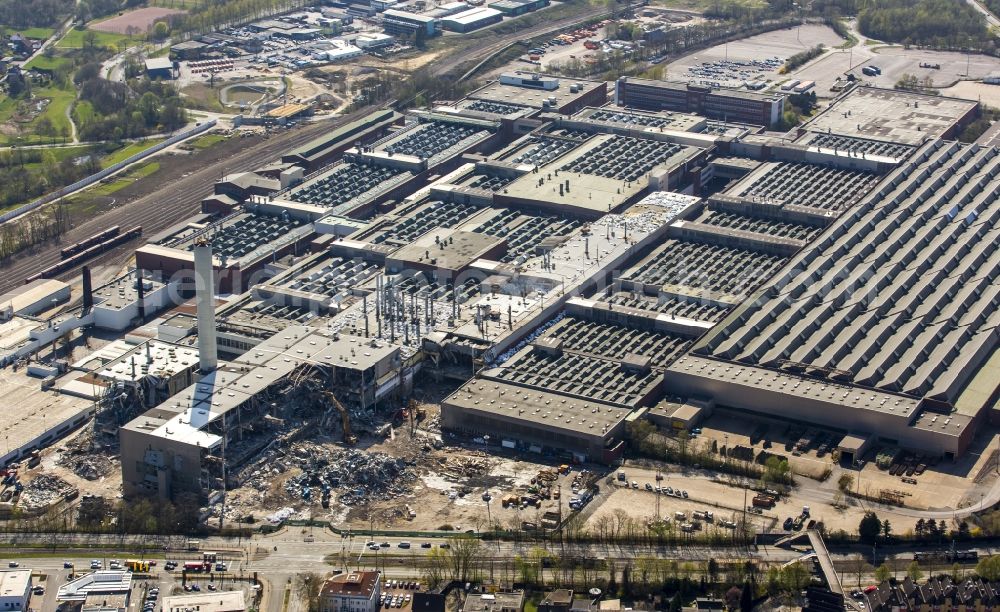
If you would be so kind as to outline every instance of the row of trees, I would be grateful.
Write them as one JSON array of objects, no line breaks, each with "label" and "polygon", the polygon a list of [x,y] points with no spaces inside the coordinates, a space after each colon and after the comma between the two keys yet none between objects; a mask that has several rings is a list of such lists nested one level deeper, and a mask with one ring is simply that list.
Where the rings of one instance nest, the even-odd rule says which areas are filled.
[{"label": "row of trees", "polygon": [[[59,236],[69,228],[69,220],[68,213],[63,206],[51,206],[42,211],[14,220],[9,221],[0,225],[0,263],[4,262],[7,258],[36,244]],[[6,169],[0,176],[0,181],[11,180],[18,181],[18,174],[27,174],[16,169]],[[17,182],[14,186],[4,182],[4,190],[16,189]]]},{"label": "row of trees", "polygon": [[19,29],[34,27],[55,27],[67,16],[71,13],[73,6],[73,0],[34,0],[27,2],[20,0],[0,0],[0,23],[6,26]]},{"label": "row of trees", "polygon": [[605,559],[593,559],[587,554],[556,547],[536,547],[523,554],[508,558],[489,554],[488,545],[465,535],[449,539],[449,549],[434,548],[421,557],[414,556],[411,563],[422,568],[424,581],[432,589],[451,581],[514,584],[534,590],[570,588],[582,591],[598,586],[610,597],[621,597],[627,600],[652,600],[656,595],[670,601],[669,609],[678,609],[697,594],[725,595],[737,609],[745,595],[752,599],[756,590],[750,584],[758,584],[757,593],[774,595],[798,593],[809,581],[809,569],[800,563],[769,570],[764,581],[757,562],[737,556],[726,559],[710,558],[702,562],[696,562],[645,556],[618,562]]},{"label": "row of trees", "polygon": [[[26,169],[20,166],[8,166],[0,168],[0,209],[34,199],[48,192],[73,183],[99,170],[99,164],[93,156],[77,163],[73,158],[57,161],[49,151],[40,164]],[[50,127],[51,131],[56,131]]]},{"label": "row of trees", "polygon": [[228,0],[199,3],[192,7],[173,0],[157,0],[154,4],[171,8],[183,8],[189,11],[186,15],[177,17],[172,23],[174,29],[180,33],[202,33],[212,31],[224,26],[242,24],[257,20],[279,13],[298,9],[308,4],[307,0]]},{"label": "row of trees", "polygon": [[824,51],[824,45],[819,44],[811,48],[793,55],[787,59],[781,70],[782,74],[790,72],[800,67],[810,61],[820,56]]},{"label": "row of trees", "polygon": [[974,8],[962,0],[880,0],[868,3],[858,14],[858,29],[867,36],[883,41],[956,49],[982,49],[992,45],[991,37],[982,15]]},{"label": "row of trees", "polygon": [[79,82],[79,99],[89,103],[94,112],[92,116],[79,115],[78,131],[82,140],[96,140],[107,139],[116,141],[126,138],[143,137],[156,132],[176,130],[186,124],[187,118],[177,91],[171,84],[143,78],[127,82],[113,82],[103,78],[88,69],[81,69],[76,75]]},{"label": "row of trees", "polygon": [[736,458],[734,453],[729,449],[720,450],[716,445],[705,446],[683,434],[672,438],[660,433],[655,426],[647,421],[637,421],[629,424],[628,432],[629,450],[635,456],[684,465],[695,465],[737,476],[760,480],[764,484],[792,485],[794,481],[788,462],[775,455],[763,460],[763,465],[747,460]]}]

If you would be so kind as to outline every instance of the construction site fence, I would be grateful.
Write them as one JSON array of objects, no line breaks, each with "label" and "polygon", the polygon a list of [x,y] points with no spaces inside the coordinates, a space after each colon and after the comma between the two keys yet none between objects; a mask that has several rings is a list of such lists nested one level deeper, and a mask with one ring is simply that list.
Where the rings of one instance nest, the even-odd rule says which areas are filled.
[{"label": "construction site fence", "polygon": [[0,215],[0,223],[4,223],[37,209],[44,205],[85,187],[89,186],[130,165],[162,150],[167,147],[204,132],[215,127],[218,122],[214,119],[202,123],[189,130],[176,134],[153,146],[69,185],[47,194],[33,201]]}]

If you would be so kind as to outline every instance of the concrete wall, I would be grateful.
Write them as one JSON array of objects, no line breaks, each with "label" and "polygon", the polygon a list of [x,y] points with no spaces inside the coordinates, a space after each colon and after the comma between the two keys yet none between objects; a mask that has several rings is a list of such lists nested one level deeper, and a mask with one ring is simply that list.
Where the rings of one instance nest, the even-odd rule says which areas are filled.
[{"label": "concrete wall", "polygon": [[201,496],[200,480],[203,448],[175,442],[134,429],[123,428],[119,430],[123,493],[126,497],[141,496],[155,496],[162,500],[173,499],[179,493],[188,492]]}]

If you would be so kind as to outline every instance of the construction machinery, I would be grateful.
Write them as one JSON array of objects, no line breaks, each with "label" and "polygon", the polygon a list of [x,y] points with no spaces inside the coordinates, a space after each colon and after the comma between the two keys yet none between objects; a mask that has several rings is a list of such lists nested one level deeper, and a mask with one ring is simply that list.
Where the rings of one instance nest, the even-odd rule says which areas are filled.
[{"label": "construction machinery", "polygon": [[353,445],[357,443],[357,437],[353,435],[350,422],[350,417],[348,411],[339,401],[331,391],[326,390],[322,391],[323,397],[335,408],[338,410],[341,416],[344,439],[344,444]]}]

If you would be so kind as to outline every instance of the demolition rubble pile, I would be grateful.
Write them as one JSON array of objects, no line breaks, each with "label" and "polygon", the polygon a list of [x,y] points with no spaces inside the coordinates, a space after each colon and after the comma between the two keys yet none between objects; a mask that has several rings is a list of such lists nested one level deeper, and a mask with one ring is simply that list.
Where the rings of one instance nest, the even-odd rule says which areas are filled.
[{"label": "demolition rubble pile", "polygon": [[113,463],[108,457],[97,454],[87,455],[75,455],[65,454],[57,461],[58,465],[65,467],[81,478],[92,481],[97,480],[111,473],[114,467]]},{"label": "demolition rubble pile", "polygon": [[301,467],[302,473],[289,479],[285,485],[285,491],[290,497],[306,500],[321,498],[324,506],[328,505],[331,493],[335,492],[339,503],[350,506],[364,504],[370,500],[383,499],[387,496],[397,496],[409,493],[413,482],[416,478],[407,461],[380,452],[366,452],[355,450],[332,449],[310,444],[296,445],[288,462]]},{"label": "demolition rubble pile", "polygon": [[78,490],[61,478],[45,474],[37,476],[26,485],[21,493],[19,505],[22,511],[31,514],[43,511],[59,501],[73,497]]},{"label": "demolition rubble pile", "polygon": [[106,448],[102,448],[95,439],[92,431],[86,431],[67,443],[64,450],[57,460],[57,464],[68,469],[78,476],[87,480],[94,481],[109,475],[116,469],[116,465]]},{"label": "demolition rubble pile", "polygon": [[440,472],[442,476],[451,480],[460,480],[466,477],[479,476],[488,472],[493,463],[486,457],[458,456],[456,457],[449,457],[441,461],[441,465]]}]

